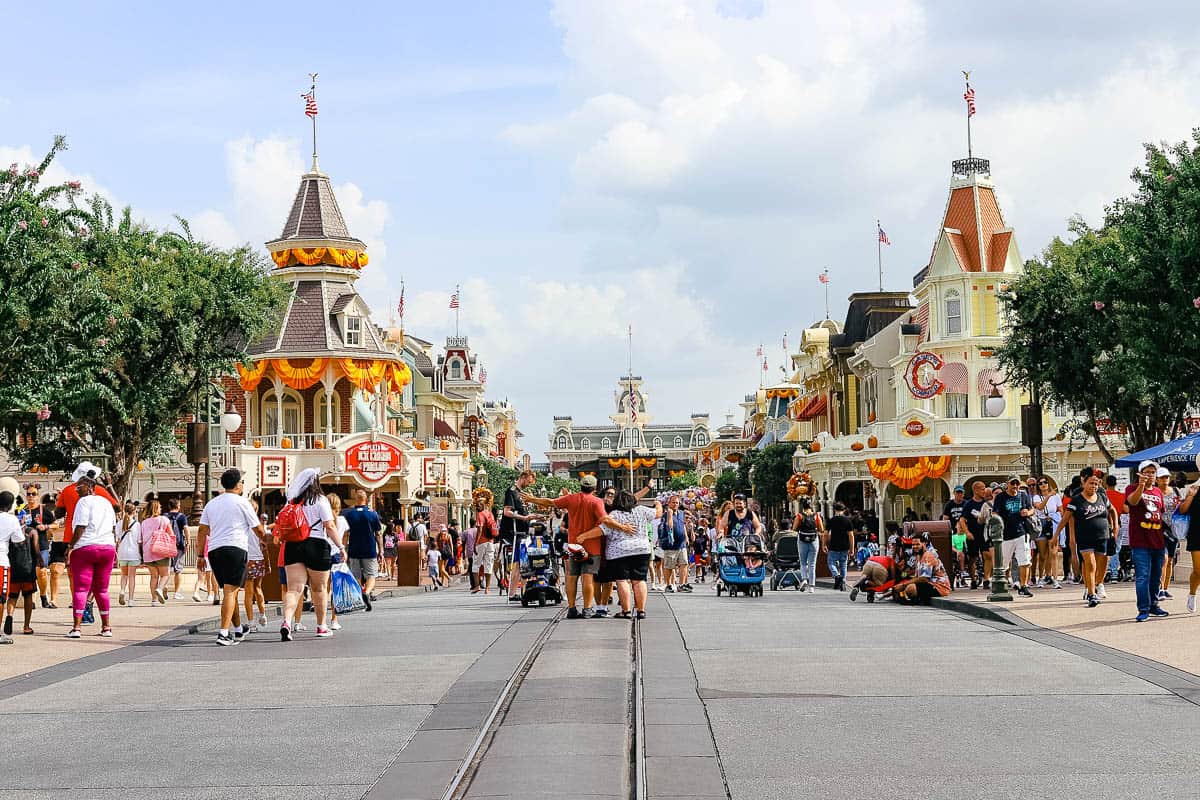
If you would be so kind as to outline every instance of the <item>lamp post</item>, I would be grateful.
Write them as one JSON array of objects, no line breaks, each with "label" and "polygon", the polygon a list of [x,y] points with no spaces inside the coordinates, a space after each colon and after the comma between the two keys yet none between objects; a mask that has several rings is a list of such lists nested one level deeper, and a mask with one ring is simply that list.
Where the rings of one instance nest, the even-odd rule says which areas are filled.
[{"label": "lamp post", "polygon": [[[1042,432],[1042,409],[1039,386],[1035,382],[1030,388],[1030,402],[1021,406],[1021,443],[1030,450],[1030,475],[1040,477],[1043,473]],[[984,413],[990,417],[997,417],[1004,413],[1006,400],[997,387],[1005,382],[990,381],[992,388],[991,394],[985,399]]]},{"label": "lamp post", "polygon": [[993,513],[985,523],[985,529],[991,542],[993,553],[993,568],[991,580],[991,590],[986,598],[990,602],[1010,602],[1014,599],[1011,593],[1007,575],[1007,566],[1004,562],[1003,555],[1004,525],[1002,520]]}]

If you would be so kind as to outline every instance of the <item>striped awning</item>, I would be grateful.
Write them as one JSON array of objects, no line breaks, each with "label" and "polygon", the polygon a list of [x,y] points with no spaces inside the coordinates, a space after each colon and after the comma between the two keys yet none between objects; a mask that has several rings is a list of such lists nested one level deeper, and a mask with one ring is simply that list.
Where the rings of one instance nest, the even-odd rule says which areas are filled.
[{"label": "striped awning", "polygon": [[956,362],[947,363],[939,370],[938,377],[945,385],[944,392],[956,394],[967,394],[969,390],[969,376],[966,364]]},{"label": "striped awning", "polygon": [[976,382],[977,390],[979,394],[986,397],[990,395],[992,390],[992,381],[999,385],[1004,380],[999,370],[995,369],[985,369],[977,373]]},{"label": "striped awning", "polygon": [[823,395],[818,395],[808,402],[801,410],[797,417],[798,421],[806,421],[811,420],[825,413],[828,405],[827,398]]}]

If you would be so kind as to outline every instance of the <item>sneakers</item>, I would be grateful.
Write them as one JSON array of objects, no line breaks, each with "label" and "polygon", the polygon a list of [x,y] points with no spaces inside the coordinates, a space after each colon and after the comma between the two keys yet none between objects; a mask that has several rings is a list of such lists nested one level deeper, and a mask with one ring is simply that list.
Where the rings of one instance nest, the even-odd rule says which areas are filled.
[{"label": "sneakers", "polygon": [[597,617],[595,610],[591,608],[585,608],[581,613],[580,618],[585,619],[589,619]]},{"label": "sneakers", "polygon": [[321,626],[317,626],[315,636],[318,638],[328,638],[333,636],[332,632],[329,628]]},{"label": "sneakers", "polygon": [[203,601],[200,595],[198,590],[195,590],[191,595],[193,602],[199,603]]},{"label": "sneakers", "polygon": [[857,585],[851,589],[849,594],[849,598],[852,602],[856,601],[857,597],[860,593],[860,589]]},{"label": "sneakers", "polygon": [[334,631],[342,630],[342,625],[337,621],[335,620],[331,622],[330,629]]},{"label": "sneakers", "polygon": [[1169,612],[1159,607],[1154,607],[1149,612],[1150,616],[1157,617],[1165,617],[1169,616]]},{"label": "sneakers", "polygon": [[607,617],[609,614],[609,609],[603,606],[595,609],[595,616],[601,618]]},{"label": "sneakers", "polygon": [[808,583],[806,579],[802,579],[797,591],[804,592],[808,589]]},{"label": "sneakers", "polygon": [[293,641],[293,634],[290,626],[285,622],[280,628],[280,633],[281,641],[285,642],[289,642]]},{"label": "sneakers", "polygon": [[1017,588],[1018,594],[1023,597],[1030,598],[1034,596],[1030,589],[1027,586],[1023,585]]},{"label": "sneakers", "polygon": [[1186,603],[1188,612],[1194,613],[1196,609],[1196,594],[1189,594]]},{"label": "sneakers", "polygon": [[1173,599],[1168,590],[1163,589],[1158,592],[1158,600],[1169,599]]},{"label": "sneakers", "polygon": [[1135,622],[1144,622],[1148,620],[1150,615],[1147,613],[1139,613],[1135,618]]},{"label": "sneakers", "polygon": [[365,611],[369,612],[373,610],[372,599],[373,599],[368,593],[362,593],[363,600],[365,607]]},{"label": "sneakers", "polygon": [[815,585],[809,585],[807,591],[807,593],[811,594],[815,593]]},{"label": "sneakers", "polygon": [[113,632],[111,628],[103,628],[98,635],[104,638],[113,638]]},{"label": "sneakers", "polygon": [[219,602],[215,594],[211,593],[207,593],[207,602],[211,604],[215,605]]},{"label": "sneakers", "polygon": [[14,642],[13,638],[5,634],[0,634],[0,645],[9,644],[13,644]]},{"label": "sneakers", "polygon": [[66,634],[66,638],[79,639],[82,637],[81,631],[77,628],[74,628]]},{"label": "sneakers", "polygon": [[1096,595],[1092,594],[1087,597],[1087,605],[1089,608],[1093,608],[1101,604],[1099,599]]},{"label": "sneakers", "polygon": [[1053,577],[1049,579],[1050,583],[1049,584],[1049,588],[1056,589],[1062,589],[1062,585],[1057,579]]},{"label": "sneakers", "polygon": [[673,593],[676,591],[675,590],[672,584],[667,584],[664,590],[667,593]]},{"label": "sneakers", "polygon": [[121,592],[118,599],[119,605],[123,606],[126,605],[127,595],[123,592]]},{"label": "sneakers", "polygon": [[576,607],[572,606],[569,607],[566,615],[567,619],[576,619],[580,618],[580,613]]},{"label": "sneakers", "polygon": [[157,596],[160,604],[165,605],[168,599],[166,592],[161,588],[157,590]]},{"label": "sneakers", "polygon": [[172,599],[176,601],[181,601],[184,599],[182,593],[176,592],[172,595]]},{"label": "sneakers", "polygon": [[218,632],[216,639],[216,643],[221,646],[233,646],[240,643],[240,639],[238,639],[228,633],[224,633]]},{"label": "sneakers", "polygon": [[1096,585],[1096,592],[1097,596],[1101,599],[1107,599],[1107,596],[1104,585],[1105,584],[1101,583]]},{"label": "sneakers", "polygon": [[257,624],[261,627],[265,627],[267,624],[267,618],[265,614],[260,614],[257,620]]},{"label": "sneakers", "polygon": [[686,583],[679,587],[679,592],[686,593],[693,593],[693,586]]},{"label": "sneakers", "polygon": [[307,626],[302,623],[302,621],[298,621],[291,627],[296,631],[303,631],[307,630]]}]

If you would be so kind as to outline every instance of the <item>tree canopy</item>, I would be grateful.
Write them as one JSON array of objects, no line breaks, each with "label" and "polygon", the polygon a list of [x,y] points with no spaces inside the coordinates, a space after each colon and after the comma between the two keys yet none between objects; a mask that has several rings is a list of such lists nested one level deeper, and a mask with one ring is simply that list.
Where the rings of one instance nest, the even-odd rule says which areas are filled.
[{"label": "tree canopy", "polygon": [[[107,457],[116,490],[123,494],[139,459],[170,463],[179,453],[174,440],[177,422],[195,408],[198,393],[211,379],[230,373],[249,345],[276,324],[288,289],[270,276],[266,259],[247,246],[225,250],[195,239],[182,219],[179,232],[158,230],[134,221],[129,208],[117,215],[106,201],[94,196],[84,209],[73,202],[78,185],[36,192],[36,177],[22,171],[10,189],[19,199],[0,207],[0,230],[9,233],[0,257],[12,287],[35,286],[38,297],[63,292],[70,305],[50,305],[52,326],[37,326],[39,342],[17,345],[18,362],[29,366],[19,378],[0,373],[0,394],[8,394],[0,411],[1,445],[20,462],[67,469],[83,454],[100,453]],[[32,241],[20,242],[34,227],[30,216],[51,221],[38,225]],[[63,144],[57,141],[40,172]]]},{"label": "tree canopy", "polygon": [[1200,405],[1200,129],[1189,143],[1145,147],[1145,163],[1133,171],[1134,193],[1108,205],[1102,227],[1093,229],[1077,217],[1069,223],[1070,241],[1056,238],[1038,258],[1032,259],[1003,295],[1010,313],[1008,336],[997,354],[1012,381],[1028,387],[1037,386],[1045,399],[1075,408],[1110,461],[1112,457],[1099,433],[1101,421],[1125,428],[1133,450],[1149,447],[1182,433],[1187,410]]}]

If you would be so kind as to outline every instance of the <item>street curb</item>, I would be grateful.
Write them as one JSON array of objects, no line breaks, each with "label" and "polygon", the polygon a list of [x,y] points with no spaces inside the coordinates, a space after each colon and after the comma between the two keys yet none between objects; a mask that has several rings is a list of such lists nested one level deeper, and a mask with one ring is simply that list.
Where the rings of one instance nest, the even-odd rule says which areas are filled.
[{"label": "street curb", "polygon": [[960,613],[969,616],[1001,623],[1017,627],[1028,627],[1029,623],[1025,620],[1010,612],[968,601],[940,597],[930,599],[931,606],[943,610]]}]

